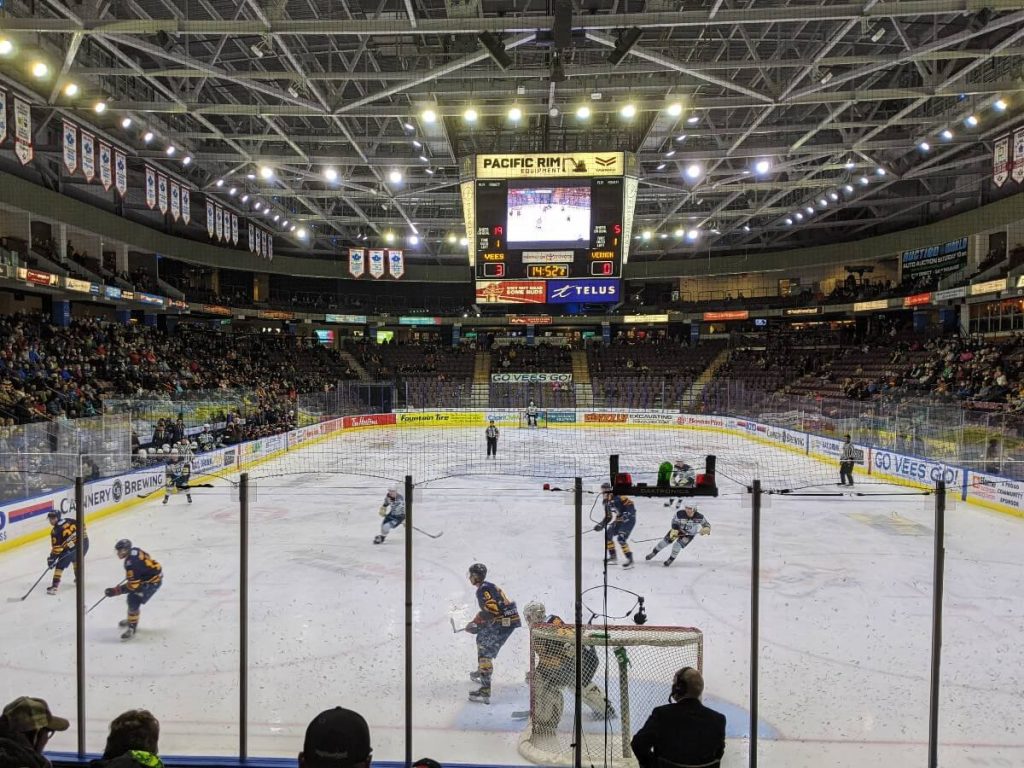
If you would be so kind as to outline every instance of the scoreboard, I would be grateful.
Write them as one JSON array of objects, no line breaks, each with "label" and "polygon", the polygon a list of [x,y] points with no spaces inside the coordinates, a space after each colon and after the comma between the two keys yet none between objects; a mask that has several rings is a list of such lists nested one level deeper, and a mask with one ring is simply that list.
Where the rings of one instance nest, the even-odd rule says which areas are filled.
[{"label": "scoreboard", "polygon": [[567,303],[571,300],[612,302],[619,300],[619,281],[628,255],[629,235],[636,192],[636,177],[628,175],[625,152],[476,156],[471,178],[462,181],[462,193],[470,250],[470,261],[477,284],[477,300],[486,303]]}]

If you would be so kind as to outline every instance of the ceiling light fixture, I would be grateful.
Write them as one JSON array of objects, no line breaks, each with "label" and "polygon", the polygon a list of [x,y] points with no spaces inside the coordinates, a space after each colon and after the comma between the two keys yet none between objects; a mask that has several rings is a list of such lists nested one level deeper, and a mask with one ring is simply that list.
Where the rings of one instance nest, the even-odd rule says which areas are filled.
[{"label": "ceiling light fixture", "polygon": [[666,112],[671,116],[676,117],[680,116],[683,108],[681,102],[673,102],[666,107]]},{"label": "ceiling light fixture", "polygon": [[412,245],[418,245],[419,241],[419,237],[418,236],[413,234],[408,237],[408,242]]},{"label": "ceiling light fixture", "polygon": [[13,53],[14,47],[12,41],[6,38],[0,38],[0,56],[8,56]]},{"label": "ceiling light fixture", "polygon": [[976,116],[972,114],[967,117],[964,121],[965,124],[970,127],[975,127],[979,124],[979,120]]},{"label": "ceiling light fixture", "polygon": [[660,162],[656,167],[656,171],[660,171],[664,170],[667,166],[667,164],[663,162]]},{"label": "ceiling light fixture", "polygon": [[694,242],[699,239],[700,233],[698,229],[694,228],[687,231],[686,235],[686,239],[691,242]]},{"label": "ceiling light fixture", "polygon": [[93,109],[98,114],[104,114],[107,108],[107,103],[102,100],[95,102]]},{"label": "ceiling light fixture", "polygon": [[756,162],[755,166],[755,170],[758,174],[763,175],[768,173],[771,169],[771,164],[770,160],[766,159],[761,159]]},{"label": "ceiling light fixture", "polygon": [[166,149],[165,152],[167,156],[172,156],[176,153],[176,149],[173,145],[169,145]]},{"label": "ceiling light fixture", "polygon": [[332,167],[324,168],[323,174],[325,179],[329,182],[334,182],[338,179],[338,174],[337,170]]},{"label": "ceiling light fixture", "polygon": [[248,194],[244,194],[241,198],[241,202],[245,203],[246,202],[248,201],[250,196]]},{"label": "ceiling light fixture", "polygon": [[215,186],[219,188],[223,186],[224,184],[224,179],[219,179],[215,182]]},{"label": "ceiling light fixture", "polygon": [[273,178],[274,174],[273,169],[268,166],[261,166],[259,169],[259,176],[265,180],[269,180]]},{"label": "ceiling light fixture", "polygon": [[588,106],[584,105],[577,108],[575,113],[577,118],[581,120],[586,120],[590,118],[591,114],[591,110]]},{"label": "ceiling light fixture", "polygon": [[237,193],[237,188],[235,187],[231,187],[228,192],[229,196],[233,196]]},{"label": "ceiling light fixture", "polygon": [[296,233],[297,237],[301,239],[306,239],[308,235],[306,228],[299,228]]},{"label": "ceiling light fixture", "polygon": [[802,221],[804,217],[802,213],[798,212],[794,213],[794,218],[798,221]]},{"label": "ceiling light fixture", "polygon": [[465,237],[461,237],[460,236],[459,241],[460,246],[465,247],[467,246],[468,242],[467,238]]},{"label": "ceiling light fixture", "polygon": [[1006,110],[1009,104],[1003,99],[1001,98],[994,102],[993,107],[996,111],[1002,112]]},{"label": "ceiling light fixture", "polygon": [[948,129],[944,129],[940,135],[943,140],[948,141],[952,140],[955,137],[952,131]]},{"label": "ceiling light fixture", "polygon": [[463,114],[463,119],[468,123],[475,123],[478,119],[478,113],[476,109],[470,107],[465,110]]},{"label": "ceiling light fixture", "polygon": [[521,108],[517,106],[514,106],[509,109],[508,114],[508,119],[513,122],[518,122],[522,118],[523,114]]},{"label": "ceiling light fixture", "polygon": [[430,124],[436,122],[437,118],[437,114],[435,110],[431,108],[426,108],[421,113],[421,118],[425,123]]},{"label": "ceiling light fixture", "polygon": [[929,142],[925,141],[921,141],[918,146],[922,152],[929,152],[931,148]]},{"label": "ceiling light fixture", "polygon": [[132,119],[129,117],[124,117],[121,122],[121,126],[123,129],[127,129],[131,127],[132,123]]},{"label": "ceiling light fixture", "polygon": [[859,183],[863,186],[865,186],[869,184],[869,178],[865,176],[861,176],[859,180]]},{"label": "ceiling light fixture", "polygon": [[387,231],[384,235],[384,240],[388,243],[394,242],[395,236],[393,232]]},{"label": "ceiling light fixture", "polygon": [[787,226],[791,226],[793,223],[793,219],[788,217],[784,220]]},{"label": "ceiling light fixture", "polygon": [[397,184],[401,183],[403,177],[401,172],[396,169],[389,172],[389,181],[393,184]]},{"label": "ceiling light fixture", "polygon": [[855,167],[855,163],[853,159],[851,158],[847,159],[844,165],[847,170],[853,169]]},{"label": "ceiling light fixture", "polygon": [[143,136],[143,143],[149,144],[154,139],[154,135],[151,131],[147,131]]},{"label": "ceiling light fixture", "polygon": [[829,193],[829,197],[834,201],[838,201],[839,199],[839,194],[834,191],[833,191]]},{"label": "ceiling light fixture", "polygon": [[182,160],[182,164],[186,166],[190,165],[192,161],[192,157],[190,155],[186,155]]},{"label": "ceiling light fixture", "polygon": [[649,230],[644,230],[641,235],[643,240],[647,240],[651,239],[653,233]]},{"label": "ceiling light fixture", "polygon": [[35,78],[40,79],[45,78],[49,73],[49,67],[45,62],[37,61],[32,64],[31,71],[32,74]]},{"label": "ceiling light fixture", "polygon": [[850,184],[846,183],[848,184],[844,185],[844,189],[848,194],[852,194],[854,191],[854,187]]},{"label": "ceiling light fixture", "polygon": [[806,206],[804,210],[805,210],[806,214],[809,216],[814,214],[814,208],[811,206]]},{"label": "ceiling light fixture", "polygon": [[691,163],[686,167],[685,172],[686,177],[692,180],[699,178],[702,174],[703,170],[701,165],[698,163]]},{"label": "ceiling light fixture", "polygon": [[698,115],[692,115],[686,119],[687,124],[691,125],[695,125],[699,122],[700,118]]},{"label": "ceiling light fixture", "polygon": [[636,106],[631,103],[626,103],[620,110],[620,114],[623,118],[627,119],[631,119],[636,115],[637,111]]},{"label": "ceiling light fixture", "polygon": [[685,233],[683,229],[681,228],[677,228],[673,233],[676,238],[681,238],[683,237]]},{"label": "ceiling light fixture", "polygon": [[886,174],[886,170],[881,167],[877,167],[875,173],[879,176],[885,176]]},{"label": "ceiling light fixture", "polygon": [[75,97],[79,92],[79,87],[75,82],[71,82],[66,84],[63,90],[64,94],[69,97]]}]

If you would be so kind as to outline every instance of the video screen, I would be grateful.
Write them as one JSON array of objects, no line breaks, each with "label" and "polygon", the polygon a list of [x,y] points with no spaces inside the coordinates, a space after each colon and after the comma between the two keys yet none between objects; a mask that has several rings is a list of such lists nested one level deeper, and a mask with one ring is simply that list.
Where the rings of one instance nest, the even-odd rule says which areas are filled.
[{"label": "video screen", "polygon": [[507,192],[507,224],[506,241],[509,248],[550,247],[567,247],[584,248],[589,247],[591,226],[591,189],[589,183],[578,185],[564,183],[524,182],[509,181]]}]

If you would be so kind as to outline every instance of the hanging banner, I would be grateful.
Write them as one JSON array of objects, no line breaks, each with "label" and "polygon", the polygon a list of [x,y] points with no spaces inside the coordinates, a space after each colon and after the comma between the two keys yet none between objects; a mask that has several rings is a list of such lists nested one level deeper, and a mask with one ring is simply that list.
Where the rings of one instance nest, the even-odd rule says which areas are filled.
[{"label": "hanging banner", "polygon": [[360,248],[349,248],[349,272],[355,278],[361,278],[365,272],[365,250]]},{"label": "hanging banner", "polygon": [[74,174],[78,166],[78,127],[66,120],[63,123],[63,159],[65,167],[69,174]]},{"label": "hanging banner", "polygon": [[255,252],[255,230],[254,225],[250,222],[248,225],[248,248],[250,252]]},{"label": "hanging banner", "polygon": [[273,234],[268,232],[267,235],[266,245],[267,255],[268,260],[273,261]]},{"label": "hanging banner", "polygon": [[223,241],[224,237],[223,230],[223,215],[224,211],[221,207],[217,206],[215,210],[215,232],[218,240]]},{"label": "hanging banner", "polygon": [[7,114],[7,95],[5,90],[0,87],[0,146],[6,141],[8,133]]},{"label": "hanging banner", "polygon": [[24,165],[32,161],[34,154],[32,135],[31,108],[29,104],[16,96],[14,100],[15,122],[16,154],[20,162]]},{"label": "hanging banner", "polygon": [[82,171],[87,181],[91,183],[95,177],[95,140],[92,134],[82,131],[81,134],[81,161]]},{"label": "hanging banner", "polygon": [[190,197],[190,190],[185,187],[181,187],[181,214],[183,221],[187,226],[191,220]]},{"label": "hanging banner", "polygon": [[1024,125],[1015,131],[1013,137],[1013,156],[1011,173],[1014,181],[1018,183],[1024,183]]},{"label": "hanging banner", "polygon": [[404,255],[402,250],[388,250],[388,265],[390,273],[396,279],[403,277],[405,271],[404,264]]},{"label": "hanging banner", "polygon": [[115,162],[115,188],[123,198],[127,192],[127,167],[125,154],[121,151],[115,150],[114,154]]},{"label": "hanging banner", "polygon": [[994,143],[993,156],[993,182],[997,187],[1001,187],[1008,180],[1010,172],[1009,154],[1010,140],[1009,134],[996,139]]},{"label": "hanging banner", "polygon": [[158,175],[158,206],[161,213],[166,214],[168,210],[168,179],[162,175]]},{"label": "hanging banner", "polygon": [[206,209],[207,213],[206,220],[208,234],[210,238],[214,237],[215,228],[214,219],[215,218],[214,205],[212,201],[208,199],[206,203]]},{"label": "hanging banner", "polygon": [[231,240],[233,245],[237,245],[239,238],[239,225],[238,218],[236,214],[231,214]]},{"label": "hanging banner", "polygon": [[263,244],[262,230],[256,229],[256,253],[262,258],[264,253]]},{"label": "hanging banner", "polygon": [[105,191],[109,191],[113,183],[112,166],[112,156],[110,146],[102,142],[98,142],[99,154],[99,177],[102,185]]},{"label": "hanging banner", "polygon": [[385,270],[385,259],[383,250],[370,249],[369,252],[369,259],[368,270],[370,275],[375,279],[383,277]]},{"label": "hanging banner", "polygon": [[173,220],[177,222],[180,216],[180,186],[176,183],[172,181],[170,184],[170,209]]},{"label": "hanging banner", "polygon": [[146,204],[150,209],[154,209],[157,203],[156,180],[156,171],[148,165],[145,169],[146,199]]}]

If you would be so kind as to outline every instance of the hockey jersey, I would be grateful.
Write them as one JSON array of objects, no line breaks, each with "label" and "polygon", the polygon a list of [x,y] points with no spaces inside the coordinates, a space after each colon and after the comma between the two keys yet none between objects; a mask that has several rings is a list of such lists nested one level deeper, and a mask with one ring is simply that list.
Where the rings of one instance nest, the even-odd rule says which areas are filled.
[{"label": "hockey jersey", "polygon": [[605,512],[604,524],[613,521],[622,524],[627,524],[634,523],[636,519],[636,510],[635,505],[631,498],[627,496],[614,495],[611,499],[604,502]]},{"label": "hockey jersey", "polygon": [[[78,530],[77,521],[72,518],[65,518],[53,526],[51,530],[51,555],[58,556],[68,551],[72,550],[76,546],[78,538]],[[83,540],[88,541],[88,534],[86,533]]]},{"label": "hockey jersey", "polygon": [[497,624],[514,627],[520,626],[520,619],[515,601],[509,599],[505,593],[491,582],[485,581],[477,586],[476,596],[479,608],[479,612],[474,619],[474,623],[482,625]]},{"label": "hockey jersey", "polygon": [[159,584],[162,580],[162,566],[143,550],[133,547],[124,561],[125,575],[125,590],[134,592],[140,589],[143,584]]},{"label": "hockey jersey", "polygon": [[398,493],[393,500],[386,496],[383,505],[387,510],[387,516],[398,519],[404,519],[406,515],[406,508],[403,494]]},{"label": "hockey jersey", "polygon": [[710,525],[703,514],[698,511],[691,518],[680,510],[673,519],[671,526],[672,530],[676,531],[679,535],[687,537],[693,537],[699,535],[702,528],[706,528],[710,531]]}]

